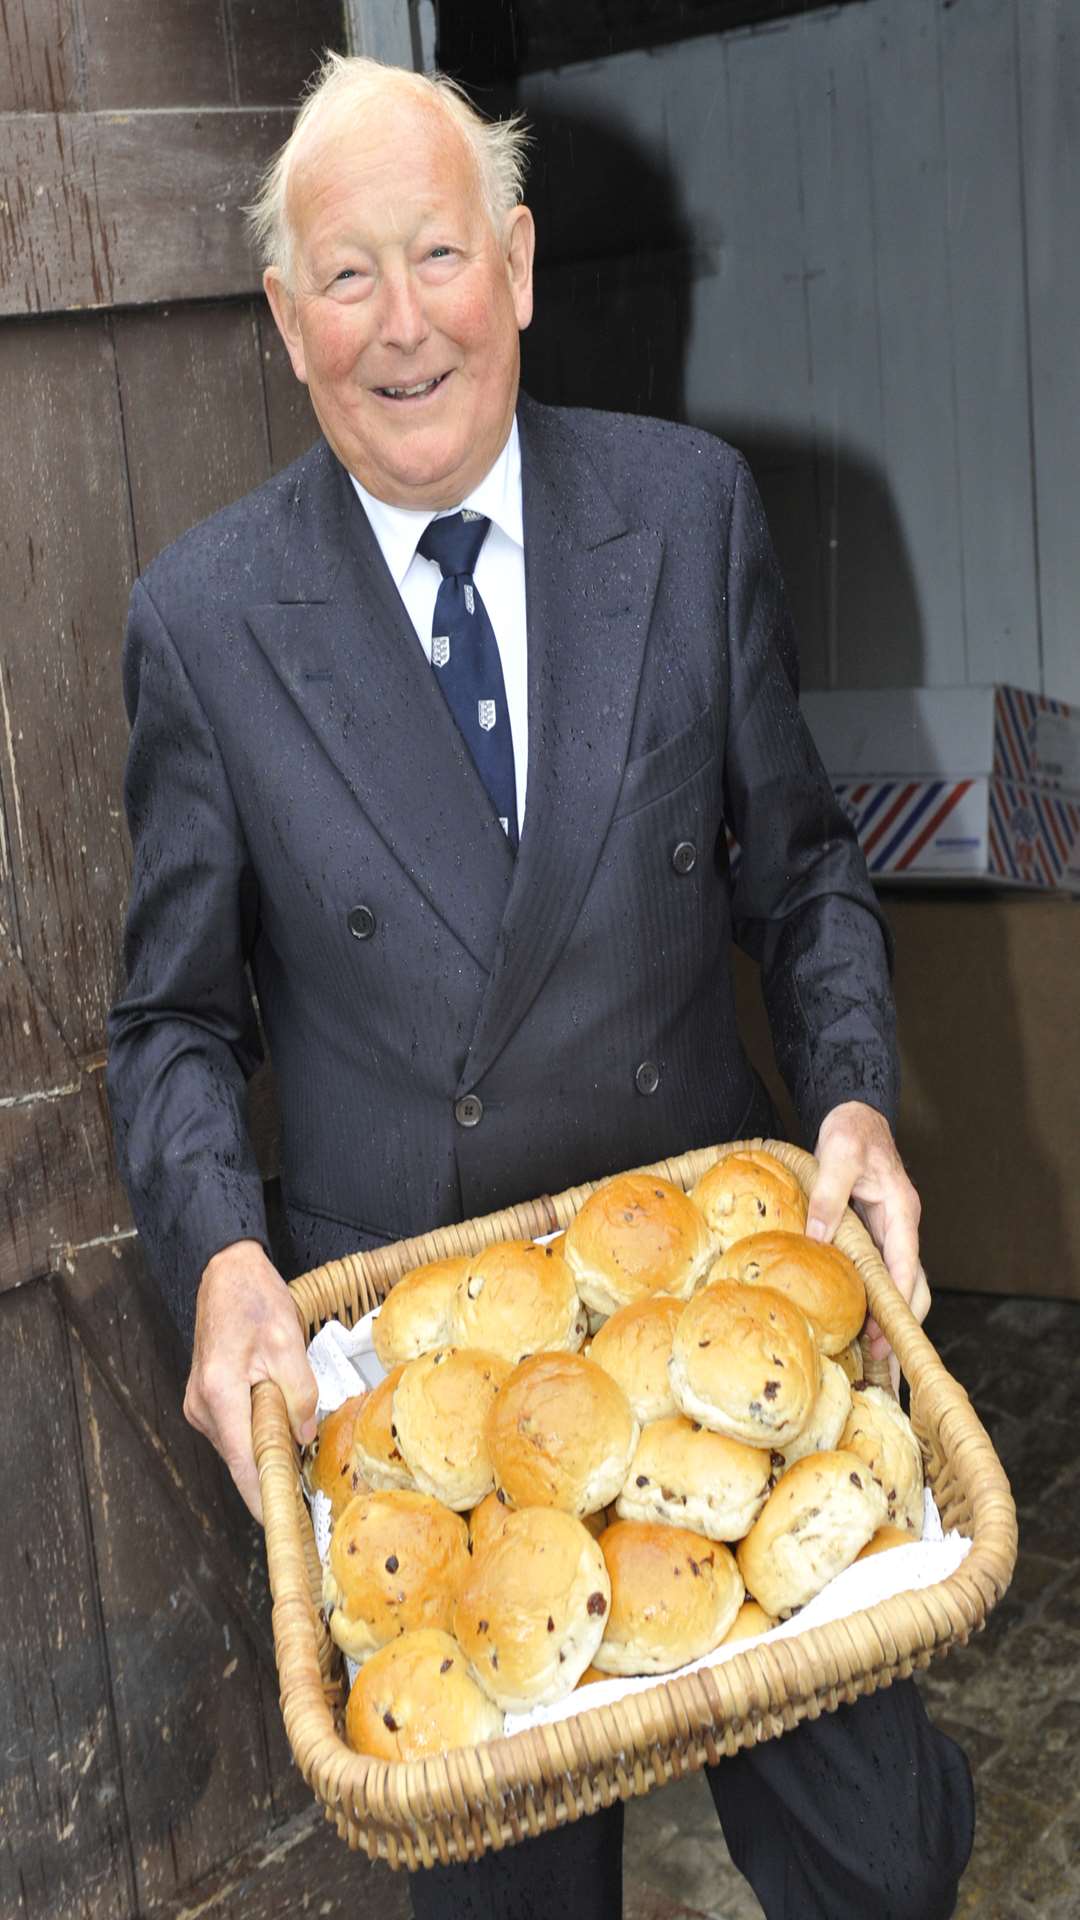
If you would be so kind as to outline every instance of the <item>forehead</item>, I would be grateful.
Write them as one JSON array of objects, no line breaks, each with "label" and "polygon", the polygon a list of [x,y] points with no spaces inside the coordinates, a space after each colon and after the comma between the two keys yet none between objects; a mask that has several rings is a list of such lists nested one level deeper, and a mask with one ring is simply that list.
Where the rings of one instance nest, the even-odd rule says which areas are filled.
[{"label": "forehead", "polygon": [[287,196],[288,215],[296,238],[316,241],[343,223],[354,229],[398,237],[429,211],[452,211],[473,217],[482,205],[476,160],[464,133],[437,101],[427,102],[392,96],[330,112],[305,139],[290,171]]}]

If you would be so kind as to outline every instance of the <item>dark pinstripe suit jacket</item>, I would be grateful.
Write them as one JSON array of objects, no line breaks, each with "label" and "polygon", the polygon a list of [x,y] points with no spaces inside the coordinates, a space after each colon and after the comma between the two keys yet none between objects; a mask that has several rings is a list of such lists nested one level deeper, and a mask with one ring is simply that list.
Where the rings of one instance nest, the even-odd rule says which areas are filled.
[{"label": "dark pinstripe suit jacket", "polygon": [[[525,833],[515,862],[435,683],[346,474],[322,441],[284,474],[188,534],[157,559],[134,590],[123,672],[132,733],[125,789],[135,857],[127,940],[128,982],[111,1015],[109,1083],[120,1161],[147,1250],[180,1324],[190,1331],[196,1282],[209,1255],[236,1237],[266,1238],[262,1194],[244,1124],[244,1085],[260,1054],[244,964],[252,971],[281,1095],[284,1192],[300,1265],[768,1124],[768,1105],[735,1033],[728,951],[733,936],[760,958],[776,1048],[808,1138],[838,1100],[861,1097],[893,1117],[896,1067],[885,942],[859,852],[798,715],[794,647],[774,556],[753,484],[738,454],[707,434],[646,419],[545,408],[520,400],[529,646],[529,761]],[[457,1102],[470,1093],[483,1103],[479,1124],[462,1126]],[[375,931],[354,938],[349,914],[368,907]],[[730,872],[725,821],[743,850]]]}]

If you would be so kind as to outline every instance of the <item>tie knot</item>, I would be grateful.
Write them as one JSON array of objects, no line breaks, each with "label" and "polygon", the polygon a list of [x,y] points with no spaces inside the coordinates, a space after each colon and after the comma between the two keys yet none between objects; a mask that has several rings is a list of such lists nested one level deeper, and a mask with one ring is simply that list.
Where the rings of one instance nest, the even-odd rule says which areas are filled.
[{"label": "tie knot", "polygon": [[472,574],[490,524],[489,519],[482,515],[459,511],[455,514],[435,519],[431,522],[418,542],[417,552],[438,564],[444,577]]}]

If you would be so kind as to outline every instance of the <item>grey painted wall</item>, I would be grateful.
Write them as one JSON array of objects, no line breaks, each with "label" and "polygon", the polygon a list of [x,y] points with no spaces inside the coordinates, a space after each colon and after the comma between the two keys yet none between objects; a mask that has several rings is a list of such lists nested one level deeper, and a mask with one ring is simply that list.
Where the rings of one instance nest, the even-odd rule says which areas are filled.
[{"label": "grey painted wall", "polygon": [[1002,680],[1080,701],[1080,245],[1080,0],[868,0],[837,11],[528,76],[518,95],[538,134],[532,193],[544,266],[526,376],[542,396],[671,412],[715,429],[746,448],[766,498],[800,627],[806,685],[964,684]]}]

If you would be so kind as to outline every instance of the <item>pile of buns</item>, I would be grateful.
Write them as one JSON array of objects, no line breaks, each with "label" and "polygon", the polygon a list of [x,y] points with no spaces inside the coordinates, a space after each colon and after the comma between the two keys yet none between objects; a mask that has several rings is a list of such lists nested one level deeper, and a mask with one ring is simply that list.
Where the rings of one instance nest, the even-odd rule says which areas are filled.
[{"label": "pile of buns", "polygon": [[413,1270],[391,1290],[371,1328],[385,1380],[327,1416],[304,1466],[308,1490],[327,1494],[334,1519],[323,1592],[332,1638],[360,1666],[347,1703],[346,1736],[355,1748],[388,1759],[414,1759],[495,1736],[506,1713],[528,1713],[599,1677],[666,1673],[793,1614],[860,1555],[922,1534],[922,1459],[916,1436],[892,1395],[863,1381],[858,1336],[867,1311],[857,1267],[834,1247],[806,1238],[806,1197],[781,1161],[756,1148],[721,1157],[689,1194],[652,1174],[624,1174],[602,1184],[554,1243],[509,1242]]}]

